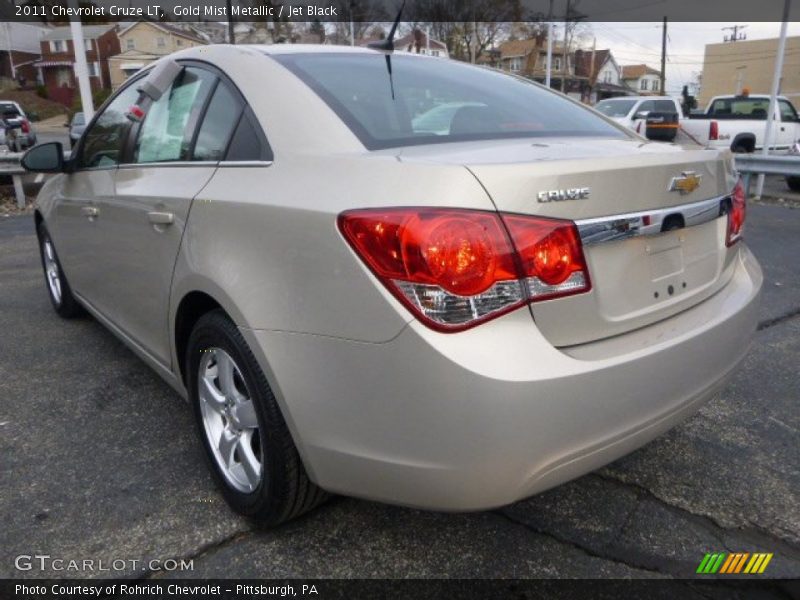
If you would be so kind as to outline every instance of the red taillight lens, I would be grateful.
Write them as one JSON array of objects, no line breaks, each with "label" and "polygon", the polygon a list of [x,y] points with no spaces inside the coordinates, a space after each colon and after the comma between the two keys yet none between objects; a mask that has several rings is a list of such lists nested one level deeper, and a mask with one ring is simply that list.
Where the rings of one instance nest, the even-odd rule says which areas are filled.
[{"label": "red taillight lens", "polygon": [[503,219],[509,229],[514,244],[520,258],[524,276],[526,280],[533,300],[587,291],[590,287],[587,269],[577,228],[572,222],[552,219],[534,218],[511,215],[503,215]]},{"label": "red taillight lens", "polygon": [[718,122],[711,120],[709,127],[709,140],[718,140],[719,130],[718,126]]},{"label": "red taillight lens", "polygon": [[577,231],[571,222],[469,210],[420,208],[348,211],[339,216],[339,227],[347,241],[387,288],[428,325],[439,330],[452,331],[464,329],[509,311],[528,302],[589,290],[588,277]]},{"label": "red taillight lens", "polygon": [[28,120],[24,118],[21,122],[21,129],[22,133],[28,134],[30,131],[30,124]]},{"label": "red taillight lens", "polygon": [[731,205],[728,214],[728,223],[726,241],[726,246],[731,246],[742,237],[746,214],[746,198],[743,184],[741,178],[734,188],[731,197]]}]

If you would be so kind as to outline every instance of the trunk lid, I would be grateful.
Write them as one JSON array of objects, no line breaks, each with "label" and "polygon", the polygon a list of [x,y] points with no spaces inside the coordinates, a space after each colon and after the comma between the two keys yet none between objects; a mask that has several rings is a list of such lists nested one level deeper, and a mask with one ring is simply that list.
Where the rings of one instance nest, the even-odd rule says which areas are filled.
[{"label": "trunk lid", "polygon": [[[646,142],[636,139],[559,138],[551,139],[505,141],[402,148],[399,160],[464,164],[486,190],[499,211],[575,220],[582,234],[592,288],[590,292],[531,304],[531,310],[538,328],[555,346],[571,346],[613,336],[656,322],[701,302],[723,286],[731,273],[732,253],[725,245],[727,219],[720,215],[719,199],[729,194],[736,182],[728,152]],[[676,188],[673,178],[688,184],[683,191]]]}]

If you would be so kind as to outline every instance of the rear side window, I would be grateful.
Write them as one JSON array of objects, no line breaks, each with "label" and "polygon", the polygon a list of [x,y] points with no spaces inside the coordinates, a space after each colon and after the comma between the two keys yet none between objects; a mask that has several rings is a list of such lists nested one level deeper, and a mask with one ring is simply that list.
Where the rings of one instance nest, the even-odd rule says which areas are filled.
[{"label": "rear side window", "polygon": [[368,149],[472,140],[554,136],[582,136],[625,137],[624,133],[592,112],[529,81],[492,70],[455,62],[398,55],[391,56],[391,77],[387,67],[385,54],[377,53],[359,54],[294,54],[276,55],[272,57],[288,68],[321,97]]},{"label": "rear side window", "polygon": [[769,106],[769,99],[757,98],[728,98],[715,100],[711,108],[709,116],[722,119],[726,118],[737,119],[741,119],[766,120]]},{"label": "rear side window", "polygon": [[243,113],[230,143],[226,157],[226,161],[273,161],[273,153],[251,109],[247,107]]},{"label": "rear side window", "polygon": [[231,137],[240,119],[242,111],[242,104],[239,99],[224,82],[220,81],[215,90],[198,133],[194,148],[194,160],[205,161],[218,161],[223,159]]},{"label": "rear side window", "polygon": [[142,163],[189,160],[189,154],[193,129],[190,117],[202,109],[216,79],[215,75],[205,70],[187,67],[173,83],[168,92],[164,93],[159,100],[151,104],[142,124],[134,153],[134,162]]},{"label": "rear side window", "polygon": [[89,168],[113,166],[119,163],[124,141],[132,123],[126,116],[129,107],[137,101],[139,95],[136,89],[136,85],[132,84],[122,91],[103,111],[97,118],[83,137],[83,143],[78,161],[78,168]]}]

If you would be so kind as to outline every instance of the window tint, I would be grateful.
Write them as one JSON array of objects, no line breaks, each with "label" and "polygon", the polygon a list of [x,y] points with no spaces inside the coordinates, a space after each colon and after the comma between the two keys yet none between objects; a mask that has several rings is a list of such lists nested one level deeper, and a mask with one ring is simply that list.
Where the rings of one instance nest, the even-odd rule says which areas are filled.
[{"label": "window tint", "polygon": [[127,111],[138,99],[135,82],[123,90],[98,117],[83,137],[84,141],[78,159],[78,168],[105,167],[118,164],[127,132],[131,126],[131,122],[126,115]]},{"label": "window tint", "polygon": [[157,101],[150,105],[140,130],[134,154],[134,162],[141,163],[188,160],[192,134],[189,130],[190,118],[193,112],[201,110],[216,78],[213,74],[205,70],[187,67],[178,77],[167,92]]},{"label": "window tint", "polygon": [[251,109],[247,106],[237,127],[228,149],[226,160],[231,161],[246,161],[259,160],[268,161],[273,160],[273,154]]},{"label": "window tint", "polygon": [[215,90],[206,112],[194,146],[194,160],[209,161],[218,161],[223,159],[228,143],[241,116],[242,106],[238,98],[224,82],[220,81]]},{"label": "window tint", "polygon": [[[387,70],[386,56],[380,53],[360,54],[339,53],[319,54],[298,54],[272,56],[310,86],[369,149],[470,140],[572,135],[585,136],[624,137],[623,133],[589,110],[527,80],[490,70],[452,61],[435,61],[400,55],[391,56],[392,78]],[[460,105],[446,124],[433,131],[429,130],[430,119],[423,116],[445,104]],[[436,115],[432,120],[437,122],[442,115]]]},{"label": "window tint", "polygon": [[795,110],[792,105],[788,102],[784,100],[779,100],[779,107],[782,121],[786,122],[797,121],[797,114]]}]

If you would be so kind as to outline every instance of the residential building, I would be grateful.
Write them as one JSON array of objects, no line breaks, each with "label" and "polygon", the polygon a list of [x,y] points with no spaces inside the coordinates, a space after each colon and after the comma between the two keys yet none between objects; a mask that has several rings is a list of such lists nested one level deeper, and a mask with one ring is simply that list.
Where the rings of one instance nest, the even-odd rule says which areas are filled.
[{"label": "residential building", "polygon": [[[719,95],[740,94],[747,87],[751,94],[770,94],[777,52],[778,38],[740,41],[706,45],[700,91],[698,95],[698,108],[704,108],[712,97]],[[780,84],[780,93],[796,103],[800,101],[800,36],[787,37],[783,68]]]},{"label": "residential building", "polygon": [[168,54],[186,48],[206,44],[208,40],[192,28],[146,20],[142,20],[131,24],[119,31],[118,35],[121,52],[109,59],[112,89],[116,89],[132,75],[148,64]]},{"label": "residential building", "polygon": [[[53,28],[41,37],[40,44],[41,59],[35,62],[34,66],[38,68],[40,79],[47,90],[48,98],[70,107],[78,87],[75,72],[75,55],[71,31],[69,26]],[[108,58],[121,52],[115,25],[84,25],[83,31],[85,50],[88,66],[90,86],[93,92],[111,87]]]},{"label": "residential building", "polygon": [[587,78],[588,85],[584,87],[583,101],[592,104],[607,98],[629,95],[633,93],[622,83],[621,70],[610,49],[584,50],[575,50],[574,58],[576,74]]},{"label": "residential building", "polygon": [[49,27],[28,23],[22,23],[5,21],[0,24],[0,87],[6,88],[22,84],[29,86],[36,85],[38,81],[38,71],[33,64],[41,58],[40,41],[43,35],[49,31]]},{"label": "residential building", "polygon": [[640,64],[636,65],[626,65],[622,67],[622,79],[624,84],[632,91],[638,95],[652,95],[656,96],[663,95],[660,85],[660,79],[661,75],[660,71],[650,67],[645,64]]},{"label": "residential building", "polygon": [[414,53],[438,57],[449,58],[449,53],[446,44],[436,39],[429,37],[427,33],[419,29],[414,29],[412,32],[395,40],[394,43],[396,49]]},{"label": "residential building", "polygon": [[[576,50],[565,55],[563,43],[553,43],[551,62],[551,87],[561,90],[564,79],[564,91],[569,95],[585,102],[592,103],[605,98],[630,94],[628,88],[622,85],[620,68],[610,50]],[[542,82],[546,81],[547,50],[545,37],[507,41],[497,48],[486,53],[485,64]]]}]

